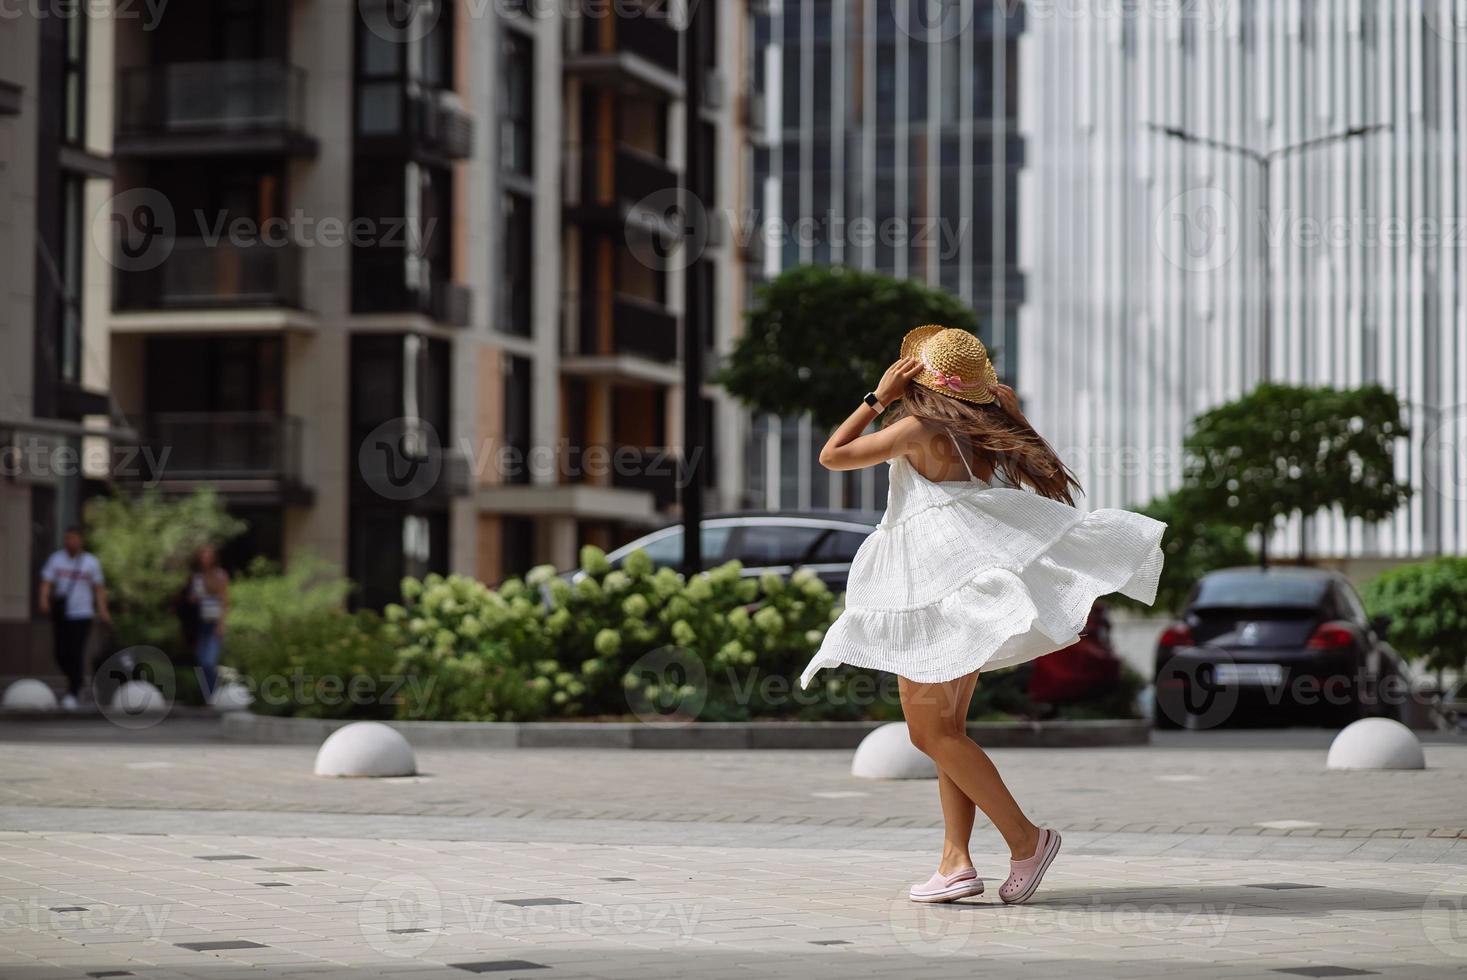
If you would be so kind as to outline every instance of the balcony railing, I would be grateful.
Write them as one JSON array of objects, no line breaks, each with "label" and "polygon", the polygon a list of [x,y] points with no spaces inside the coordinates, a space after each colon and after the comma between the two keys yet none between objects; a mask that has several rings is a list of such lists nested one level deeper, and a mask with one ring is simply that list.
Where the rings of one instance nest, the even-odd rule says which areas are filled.
[{"label": "balcony railing", "polygon": [[445,99],[445,93],[423,93],[410,100],[414,136],[423,150],[447,160],[461,160],[472,156],[474,143],[474,119],[469,113],[453,102]]},{"label": "balcony railing", "polygon": [[154,461],[150,472],[142,476],[149,481],[190,482],[271,482],[283,486],[303,486],[302,451],[302,420],[296,417],[254,412],[157,413],[146,417],[142,427],[142,440],[150,452],[139,454],[140,459]]},{"label": "balcony railing", "polygon": [[[668,5],[658,3],[642,9],[630,4],[588,3],[577,24],[578,31],[571,34],[571,55],[604,55],[622,53],[636,56],[663,72],[676,77],[679,72],[680,35],[668,20]],[[570,67],[575,68],[573,56]]]},{"label": "balcony railing", "polygon": [[622,447],[616,450],[617,458],[621,463],[612,469],[612,485],[619,488],[645,491],[652,494],[659,509],[665,509],[678,502],[681,459],[659,450],[632,450]]},{"label": "balcony railing", "polygon": [[[678,357],[678,318],[657,302],[617,293],[589,293],[568,297],[565,308],[574,332],[567,331],[568,354],[601,355],[624,354],[664,363],[675,363]],[[609,348],[602,338],[609,341]]]},{"label": "balcony railing", "polygon": [[301,253],[294,244],[237,244],[222,240],[212,244],[202,239],[177,238],[163,262],[152,269],[117,272],[116,307],[122,311],[282,306],[300,308],[301,304]]},{"label": "balcony railing", "polygon": [[416,259],[421,273],[414,282],[408,272],[409,253],[397,248],[357,248],[352,255],[353,312],[361,314],[378,313],[419,313],[445,325],[462,327],[470,325],[472,318],[472,294],[468,287],[454,282],[430,267],[427,259]]},{"label": "balcony railing", "polygon": [[670,200],[678,185],[677,174],[665,160],[629,145],[611,142],[600,142],[585,145],[569,144],[566,149],[565,174],[567,203],[572,206],[595,209],[618,221],[625,219],[624,210],[652,195],[666,193]]},{"label": "balcony railing", "polygon": [[249,134],[272,134],[277,137],[297,136],[305,132],[305,74],[302,69],[277,61],[211,61],[172,63],[127,69],[120,74],[118,96],[118,136],[120,149],[166,148],[167,143],[151,144],[147,139],[192,139]]}]

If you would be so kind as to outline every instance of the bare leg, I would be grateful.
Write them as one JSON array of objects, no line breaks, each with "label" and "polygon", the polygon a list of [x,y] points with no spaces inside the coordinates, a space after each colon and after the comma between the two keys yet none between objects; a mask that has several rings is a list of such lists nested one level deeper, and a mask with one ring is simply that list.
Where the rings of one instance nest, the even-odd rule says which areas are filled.
[{"label": "bare leg", "polygon": [[[968,849],[975,820],[975,804],[962,791],[955,780],[939,767],[938,772],[940,802],[944,820],[944,836],[943,849],[938,869],[941,874],[948,875],[974,866]],[[954,693],[956,697],[952,718],[954,733],[965,734],[968,709],[977,680],[976,673],[962,680]]]},{"label": "bare leg", "polygon": [[[904,712],[913,744],[934,760],[940,771],[947,774],[965,796],[980,808],[1004,838],[1014,860],[1025,860],[1033,854],[1039,840],[1039,828],[1028,819],[1012,796],[989,757],[954,722],[962,686],[970,679],[966,677],[941,684],[918,684],[901,677],[899,687]],[[962,702],[965,716],[967,701]]]}]

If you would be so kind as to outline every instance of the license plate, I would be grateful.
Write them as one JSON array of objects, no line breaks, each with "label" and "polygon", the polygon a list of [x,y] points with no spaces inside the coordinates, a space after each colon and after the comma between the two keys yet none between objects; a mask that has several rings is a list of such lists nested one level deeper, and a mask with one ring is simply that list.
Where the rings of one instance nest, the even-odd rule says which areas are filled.
[{"label": "license plate", "polygon": [[1223,685],[1276,685],[1282,683],[1284,676],[1284,668],[1277,664],[1222,663],[1215,665],[1216,682]]}]

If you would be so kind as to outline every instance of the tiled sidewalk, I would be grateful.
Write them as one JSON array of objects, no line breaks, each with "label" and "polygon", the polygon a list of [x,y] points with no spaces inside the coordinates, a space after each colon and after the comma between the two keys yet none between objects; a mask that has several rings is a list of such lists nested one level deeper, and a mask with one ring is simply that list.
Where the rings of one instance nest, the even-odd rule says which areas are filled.
[{"label": "tiled sidewalk", "polygon": [[1461,866],[1167,858],[1096,854],[1079,845],[1057,862],[1038,903],[1014,909],[991,895],[953,907],[914,907],[901,892],[906,881],[926,876],[927,858],[911,852],[636,845],[512,843],[316,837],[137,835],[53,832],[6,834],[0,841],[4,920],[0,943],[7,979],[116,975],[164,978],[428,976],[650,977],[889,976],[1153,977],[1333,976],[1446,977],[1467,974],[1467,873]]},{"label": "tiled sidewalk", "polygon": [[1038,977],[1095,978],[1467,977],[1467,744],[1432,743],[1425,773],[1324,773],[1322,732],[1166,737],[1149,749],[998,751],[997,760],[1036,819],[1064,829],[1065,848],[1036,904],[1010,909],[995,898],[1005,866],[999,839],[981,820],[974,843],[990,893],[958,907],[912,906],[904,888],[929,874],[939,839],[932,781],[870,783],[850,777],[848,752],[421,751],[422,776],[399,780],[321,780],[310,775],[310,750],[213,742],[208,727],[191,724],[143,734],[91,728],[0,727],[0,979],[123,976],[217,980],[272,977],[699,977]]}]

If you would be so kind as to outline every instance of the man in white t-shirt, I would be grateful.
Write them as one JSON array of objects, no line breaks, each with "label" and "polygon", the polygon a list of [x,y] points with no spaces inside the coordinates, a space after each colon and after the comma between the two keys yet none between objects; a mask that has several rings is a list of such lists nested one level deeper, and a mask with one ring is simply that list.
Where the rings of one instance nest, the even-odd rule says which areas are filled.
[{"label": "man in white t-shirt", "polygon": [[93,619],[98,617],[105,625],[111,623],[102,568],[98,559],[85,550],[80,527],[72,526],[66,529],[63,540],[64,547],[51,555],[42,568],[39,596],[40,614],[52,617],[55,660],[66,677],[68,688],[61,702],[63,708],[75,711],[86,670],[85,656]]}]

